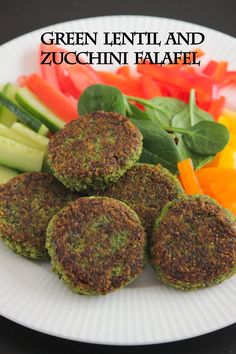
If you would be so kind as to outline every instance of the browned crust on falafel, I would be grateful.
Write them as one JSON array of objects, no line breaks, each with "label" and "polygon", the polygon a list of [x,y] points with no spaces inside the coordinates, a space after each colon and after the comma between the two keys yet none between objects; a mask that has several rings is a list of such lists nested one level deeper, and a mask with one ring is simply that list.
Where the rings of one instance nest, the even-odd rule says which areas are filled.
[{"label": "browned crust on falafel", "polygon": [[205,196],[194,196],[178,201],[173,202],[166,206],[161,217],[157,221],[152,235],[150,251],[151,255],[151,262],[156,270],[160,278],[166,283],[182,289],[193,289],[217,284],[232,275],[236,270],[236,225],[234,216],[230,214],[213,200]]},{"label": "browned crust on falafel", "polygon": [[72,290],[76,292],[89,295],[98,294],[105,294],[122,287],[126,285],[136,277],[142,270],[144,265],[145,233],[136,213],[129,208],[125,204],[113,199],[101,197],[83,197],[72,203],[53,218],[49,225],[47,241],[47,248],[52,259],[52,263],[55,269]]},{"label": "browned crust on falafel", "polygon": [[45,247],[46,234],[46,230],[51,217],[71,201],[75,199],[77,195],[69,191],[51,175],[44,173],[31,172],[25,173],[15,177],[8,182],[0,186],[0,238],[7,243],[8,246],[17,253],[27,257],[34,258],[43,259],[48,257]]},{"label": "browned crust on falafel", "polygon": [[69,123],[51,138],[48,149],[48,162],[54,173],[57,178],[70,188],[79,190],[84,189],[89,185],[95,188],[97,183],[101,188],[111,180],[116,181],[123,173],[135,163],[141,154],[142,144],[142,136],[137,127],[127,118],[117,113],[111,112],[93,112],[80,117],[80,118]]},{"label": "browned crust on falafel", "polygon": [[120,178],[117,183],[108,187],[102,194],[122,201],[131,207],[138,215],[147,233],[150,234],[155,220],[160,214],[164,206],[169,202],[184,195],[184,192],[177,178],[160,165],[152,165],[141,163],[135,165]]}]

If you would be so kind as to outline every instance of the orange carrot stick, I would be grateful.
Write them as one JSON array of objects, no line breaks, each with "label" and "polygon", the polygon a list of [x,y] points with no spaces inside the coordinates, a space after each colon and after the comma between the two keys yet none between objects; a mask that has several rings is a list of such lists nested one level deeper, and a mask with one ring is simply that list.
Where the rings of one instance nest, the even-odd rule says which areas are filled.
[{"label": "orange carrot stick", "polygon": [[185,190],[187,194],[191,195],[196,194],[202,194],[202,191],[198,180],[195,174],[195,173],[191,159],[187,159],[178,163],[178,168],[180,175],[181,181]]},{"label": "orange carrot stick", "polygon": [[65,121],[69,121],[78,117],[77,109],[75,104],[70,101],[67,97],[41,77],[37,74],[33,74],[28,76],[26,80],[26,85],[38,98],[40,100],[50,109],[61,118],[65,120]]}]

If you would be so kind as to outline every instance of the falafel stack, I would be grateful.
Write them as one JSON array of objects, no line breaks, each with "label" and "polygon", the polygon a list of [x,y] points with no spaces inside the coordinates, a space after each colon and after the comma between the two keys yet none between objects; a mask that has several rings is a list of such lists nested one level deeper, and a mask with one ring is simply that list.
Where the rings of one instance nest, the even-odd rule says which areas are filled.
[{"label": "falafel stack", "polygon": [[148,254],[152,265],[160,281],[177,288],[187,290],[218,284],[236,272],[236,218],[207,196],[186,196],[177,178],[163,167],[138,163],[142,150],[142,136],[139,130],[128,118],[113,112],[93,112],[69,123],[51,138],[48,149],[48,163],[55,177],[42,173],[26,173],[16,177],[0,187],[0,238],[16,253],[28,258],[45,260],[50,257],[53,269],[68,286],[74,292],[86,295],[106,294],[125,286],[135,279],[142,271]]}]

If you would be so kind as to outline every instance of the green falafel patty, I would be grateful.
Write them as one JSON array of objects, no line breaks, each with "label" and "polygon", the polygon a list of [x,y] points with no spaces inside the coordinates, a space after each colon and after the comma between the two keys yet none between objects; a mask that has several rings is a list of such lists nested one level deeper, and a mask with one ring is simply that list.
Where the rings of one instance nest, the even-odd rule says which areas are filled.
[{"label": "green falafel patty", "polygon": [[46,229],[51,218],[60,210],[71,201],[78,197],[75,193],[70,192],[51,175],[44,173],[30,172],[15,177],[8,182],[0,186],[0,238],[6,243],[8,247],[16,253],[25,257],[35,259],[48,259],[48,254],[45,247],[46,235]]},{"label": "green falafel patty", "polygon": [[64,185],[73,190],[102,189],[111,182],[115,182],[139,159],[142,149],[142,135],[136,126],[127,118],[117,113],[111,112],[94,112],[85,115],[69,123],[51,138],[48,149],[48,163],[54,174]]},{"label": "green falafel patty", "polygon": [[156,220],[151,240],[150,247],[151,262],[159,278],[165,283],[177,288],[185,290],[195,289],[214,285],[219,283],[228,278],[236,272],[236,219],[230,212],[223,208],[211,198],[206,196],[192,196],[184,199],[171,202],[165,207],[160,217]]},{"label": "green falafel patty", "polygon": [[164,206],[169,202],[184,195],[184,192],[177,178],[160,165],[151,165],[138,163],[134,166],[124,175],[119,179],[117,183],[108,187],[102,194],[122,201],[131,207],[138,215],[148,235],[151,233],[154,221],[160,214]]},{"label": "green falafel patty", "polygon": [[135,279],[138,274],[143,270],[145,254],[145,233],[136,213],[122,202],[110,198],[100,197],[82,197],[73,202],[57,214],[51,221],[48,226],[46,246],[51,257],[52,264],[55,271],[59,275],[72,291],[85,295],[106,294],[110,292],[123,287]]}]

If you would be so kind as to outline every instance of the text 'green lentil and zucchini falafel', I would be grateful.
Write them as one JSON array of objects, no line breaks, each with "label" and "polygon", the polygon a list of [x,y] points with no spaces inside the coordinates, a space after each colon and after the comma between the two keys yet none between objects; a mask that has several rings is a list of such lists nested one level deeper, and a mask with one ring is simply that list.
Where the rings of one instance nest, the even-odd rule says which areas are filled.
[{"label": "text 'green lentil and zucchini falafel'", "polygon": [[146,245],[145,242],[145,232],[136,213],[123,203],[114,199],[103,197],[82,197],[71,203],[56,215],[52,219],[48,226],[46,246],[51,257],[51,261],[54,269],[71,290],[77,293],[88,295],[105,294],[123,287],[135,279],[138,274],[142,272],[144,265]]},{"label": "text 'green lentil and zucchini falafel'", "polygon": [[5,242],[8,247],[16,253],[25,257],[35,259],[48,259],[48,254],[45,247],[46,235],[46,230],[49,222],[54,215],[71,201],[76,199],[78,196],[67,189],[55,178],[51,175],[44,173],[31,172],[22,174],[13,178],[8,182],[0,186],[0,238]]},{"label": "text 'green lentil and zucchini falafel'", "polygon": [[167,203],[184,195],[184,192],[177,178],[166,169],[160,165],[151,165],[142,163],[138,163],[130,169],[119,179],[117,183],[109,186],[102,194],[108,197],[114,198],[122,201],[131,207],[138,215],[148,235],[151,233],[154,221],[160,214],[163,208]]},{"label": "text 'green lentil and zucchini falafel'", "polygon": [[223,208],[211,198],[206,196],[192,196],[171,202],[165,206],[160,217],[156,220],[150,244],[150,260],[158,276],[164,283],[183,290],[190,290],[215,285],[232,276],[236,271],[236,217],[227,210]]},{"label": "text 'green lentil and zucchini falafel'", "polygon": [[102,189],[112,182],[116,182],[140,157],[142,150],[142,136],[138,128],[127,118],[117,113],[111,112],[93,112],[80,117],[80,118],[69,123],[51,138],[48,149],[48,163],[53,173],[64,185],[73,190]]}]

